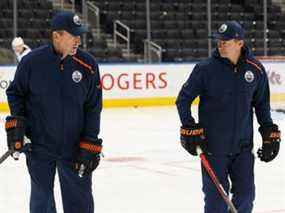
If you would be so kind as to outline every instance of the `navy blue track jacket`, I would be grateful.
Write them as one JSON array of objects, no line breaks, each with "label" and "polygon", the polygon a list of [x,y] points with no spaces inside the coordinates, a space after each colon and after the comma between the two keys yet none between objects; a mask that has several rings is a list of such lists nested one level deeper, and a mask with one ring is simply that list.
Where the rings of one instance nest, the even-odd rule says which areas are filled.
[{"label": "navy blue track jacket", "polygon": [[70,159],[75,153],[79,146],[79,142],[81,138],[92,140],[96,140],[99,133],[100,123],[100,115],[102,108],[102,92],[98,67],[93,57],[86,53],[79,50],[74,56],[68,56],[62,60],[60,56],[56,54],[52,45],[45,45],[33,51],[22,59],[17,68],[14,79],[6,91],[11,114],[16,115],[24,116],[27,121],[26,135],[31,138],[32,142],[33,151],[56,157]]},{"label": "navy blue track jacket", "polygon": [[183,126],[192,125],[195,121],[191,113],[191,105],[194,99],[198,96],[200,97],[199,110],[198,114],[199,118],[199,122],[205,129],[208,145],[209,152],[216,155],[233,154],[239,153],[244,148],[252,149],[253,145],[253,108],[255,109],[255,113],[259,124],[263,126],[272,124],[270,112],[270,98],[268,78],[264,68],[260,62],[255,59],[246,47],[244,47],[240,58],[237,65],[232,64],[228,59],[220,57],[218,50],[214,51],[211,57],[197,64],[194,68],[189,78],[183,86],[176,101],[176,103],[181,121]]}]

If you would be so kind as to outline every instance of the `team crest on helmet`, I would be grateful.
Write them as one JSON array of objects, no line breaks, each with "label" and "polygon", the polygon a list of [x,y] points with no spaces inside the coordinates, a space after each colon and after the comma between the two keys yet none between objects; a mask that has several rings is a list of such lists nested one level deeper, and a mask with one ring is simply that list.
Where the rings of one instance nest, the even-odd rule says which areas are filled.
[{"label": "team crest on helmet", "polygon": [[80,26],[81,24],[81,20],[79,16],[78,15],[74,15],[73,20],[73,21],[75,24]]},{"label": "team crest on helmet", "polygon": [[245,73],[244,77],[247,82],[249,83],[253,82],[254,78],[254,75],[252,71],[248,70],[245,72]]},{"label": "team crest on helmet", "polygon": [[82,79],[82,73],[77,70],[75,70],[72,74],[72,78],[75,83],[79,83]]},{"label": "team crest on helmet", "polygon": [[225,24],[223,24],[219,27],[218,32],[220,33],[224,33],[227,29],[228,26]]}]

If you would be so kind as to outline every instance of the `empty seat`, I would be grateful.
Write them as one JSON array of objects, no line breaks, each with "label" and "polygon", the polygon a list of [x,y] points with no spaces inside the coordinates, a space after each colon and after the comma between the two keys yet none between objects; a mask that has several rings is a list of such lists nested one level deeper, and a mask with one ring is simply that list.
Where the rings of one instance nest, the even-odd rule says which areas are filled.
[{"label": "empty seat", "polygon": [[279,32],[278,31],[270,30],[268,32],[268,37],[273,39],[280,38]]},{"label": "empty seat", "polygon": [[194,33],[192,29],[184,29],[186,30],[182,30],[181,33],[181,37],[184,39],[189,39],[194,38]]},{"label": "empty seat", "polygon": [[253,21],[252,23],[252,27],[257,30],[263,30],[264,27],[264,23],[261,21]]},{"label": "empty seat", "polygon": [[176,39],[180,39],[181,37],[181,32],[179,30],[171,29],[173,30],[169,29],[167,32],[167,38]]},{"label": "empty seat", "polygon": [[141,30],[137,29],[139,30],[135,30],[135,37],[138,39],[146,39],[146,29],[139,29]]},{"label": "empty seat", "polygon": [[198,48],[205,49],[209,48],[208,47],[208,39],[198,39],[196,40]]},{"label": "empty seat", "polygon": [[164,38],[165,34],[165,31],[163,30],[159,30],[153,29],[155,30],[152,30],[151,34],[152,38],[157,39]]},{"label": "empty seat", "polygon": [[150,14],[150,18],[152,21],[159,20],[161,15],[161,12],[159,11],[154,11],[156,10],[152,11],[151,9]]},{"label": "empty seat", "polygon": [[163,60],[167,62],[175,62],[180,61],[182,60],[181,56],[181,52],[179,50],[175,49],[166,49],[166,50],[163,54]]},{"label": "empty seat", "polygon": [[176,14],[176,20],[179,21],[184,21],[186,17],[185,13],[183,12],[184,13],[178,12]]},{"label": "empty seat", "polygon": [[164,3],[162,4],[161,5],[160,10],[163,11],[169,12],[173,12],[174,10],[174,4],[172,3]]},{"label": "empty seat", "polygon": [[254,47],[263,47],[264,45],[264,39],[262,38],[258,39],[251,39],[252,43]]},{"label": "empty seat", "polygon": [[282,39],[272,39],[274,38],[268,40],[268,46],[271,48],[281,48],[282,46]]},{"label": "empty seat", "polygon": [[1,29],[0,30],[0,39],[4,39],[8,36],[6,36],[6,31]]},{"label": "empty seat", "polygon": [[204,3],[203,3],[199,2],[201,3],[196,3],[192,4],[192,11],[198,13],[206,13],[207,11],[207,5]]},{"label": "empty seat", "polygon": [[179,40],[175,39],[167,39],[166,41],[166,45],[168,49],[179,49],[180,48],[180,44]]},{"label": "empty seat", "polygon": [[181,51],[181,56],[184,58],[191,57],[189,56],[193,57],[194,53],[193,55],[193,48],[182,48]]},{"label": "empty seat", "polygon": [[197,44],[195,40],[191,39],[186,39],[188,40],[184,40],[182,41],[183,45],[182,44],[183,48],[197,48]]},{"label": "empty seat", "polygon": [[122,10],[121,5],[121,3],[119,2],[112,2],[109,4],[109,8],[108,6],[109,11],[121,11]]},{"label": "empty seat", "polygon": [[228,4],[219,4],[216,9],[215,12],[220,13],[225,13],[229,12],[229,8]]},{"label": "empty seat", "polygon": [[[139,3],[139,2],[135,4],[135,7],[136,11],[146,11],[146,6],[145,2],[143,3]],[[150,7],[152,10],[154,8],[154,4],[151,4]],[[157,10],[156,8],[155,11]],[[158,6],[159,8],[159,5]]]},{"label": "empty seat", "polygon": [[178,12],[180,12],[184,13],[186,9],[186,7],[184,3],[180,3],[176,2],[175,8],[176,12],[180,13]]},{"label": "empty seat", "polygon": [[177,29],[177,22],[172,20],[170,21],[164,21],[164,28],[167,29]]},{"label": "empty seat", "polygon": [[196,37],[197,39],[208,38],[208,34],[207,30],[203,29],[196,29]]},{"label": "empty seat", "polygon": [[242,21],[240,22],[241,26],[246,30],[244,31],[252,30],[252,21]]},{"label": "empty seat", "polygon": [[144,20],[136,20],[134,23],[134,28],[137,29],[144,29],[145,31],[146,27],[146,21]]},{"label": "empty seat", "polygon": [[3,29],[8,28],[14,25],[11,24],[13,24],[12,21],[12,19],[1,18],[0,21],[0,29]]},{"label": "empty seat", "polygon": [[236,13],[244,12],[243,11],[243,9],[241,5],[233,4],[231,4],[230,7],[230,11]]},{"label": "empty seat", "polygon": [[6,9],[2,10],[1,8],[2,16],[6,18],[11,19],[13,18],[13,11],[10,9]]},{"label": "empty seat", "polygon": [[122,53],[121,49],[117,48],[115,48],[109,47],[107,50],[107,54],[114,57],[118,57],[121,58],[122,57]]},{"label": "empty seat", "polygon": [[156,31],[157,30],[165,28],[164,27],[163,22],[161,21],[151,21],[151,27],[152,31]]},{"label": "empty seat", "polygon": [[126,11],[136,11],[136,5],[132,3],[125,2],[122,7],[123,10]]},{"label": "empty seat", "polygon": [[106,57],[107,56],[106,53],[105,48],[103,49],[98,48],[95,47],[90,49],[89,48],[89,52],[96,57]]},{"label": "empty seat", "polygon": [[224,12],[226,11],[222,12],[216,12],[212,13],[212,17],[213,21],[223,21],[224,22],[226,17],[227,20],[228,18],[228,12]]},{"label": "empty seat", "polygon": [[195,21],[203,20],[207,20],[207,13],[205,12],[193,12],[192,15],[192,20]]},{"label": "empty seat", "polygon": [[198,48],[197,49],[193,49],[193,56],[196,58],[201,58],[199,59],[206,58],[208,57],[208,49]]},{"label": "empty seat", "polygon": [[18,1],[18,8],[24,9],[26,10],[30,10],[34,8],[38,8],[38,6],[37,2],[33,2],[25,1],[21,0],[23,1]]},{"label": "empty seat", "polygon": [[35,19],[36,18],[42,18],[40,19],[50,18],[50,14],[49,10],[41,9],[37,9],[39,10],[35,10],[33,11]]},{"label": "empty seat", "polygon": [[246,21],[254,21],[255,18],[253,13],[243,13],[243,20]]},{"label": "empty seat", "polygon": [[142,12],[136,12],[135,14],[135,18],[138,20],[146,20],[146,12],[144,11]]},{"label": "empty seat", "polygon": [[0,2],[0,6],[1,10],[4,9],[13,9],[13,1],[9,0],[1,0]]},{"label": "empty seat", "polygon": [[195,29],[207,29],[207,21],[206,20],[202,20],[200,21],[192,21],[192,28]]},{"label": "empty seat", "polygon": [[232,13],[228,13],[228,17],[230,20],[234,20],[239,22],[243,20],[244,18],[244,14],[243,13],[239,13],[238,11],[238,13],[234,12]]}]

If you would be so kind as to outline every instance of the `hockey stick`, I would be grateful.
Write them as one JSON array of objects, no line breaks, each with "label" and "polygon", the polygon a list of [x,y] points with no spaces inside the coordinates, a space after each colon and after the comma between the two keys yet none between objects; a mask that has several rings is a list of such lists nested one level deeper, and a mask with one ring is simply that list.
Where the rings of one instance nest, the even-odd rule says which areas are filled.
[{"label": "hockey stick", "polygon": [[229,198],[229,197],[225,191],[222,185],[219,181],[209,162],[199,146],[197,148],[197,152],[201,160],[203,166],[211,178],[219,193],[228,206],[230,210],[231,213],[238,213],[237,209],[235,207]]},{"label": "hockey stick", "polygon": [[10,155],[14,153],[14,151],[13,150],[9,150],[5,152],[0,158],[0,164],[4,162]]}]

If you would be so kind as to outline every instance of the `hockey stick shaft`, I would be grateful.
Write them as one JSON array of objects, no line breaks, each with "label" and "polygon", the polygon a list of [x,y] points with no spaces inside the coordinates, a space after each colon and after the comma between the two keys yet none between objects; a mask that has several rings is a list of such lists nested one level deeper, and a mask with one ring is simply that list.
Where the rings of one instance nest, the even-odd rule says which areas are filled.
[{"label": "hockey stick shaft", "polygon": [[205,155],[202,151],[200,147],[197,147],[197,152],[201,160],[203,166],[209,175],[217,189],[219,193],[228,206],[231,212],[234,213],[238,213],[238,212],[234,205],[225,191],[222,185],[218,179],[215,173]]},{"label": "hockey stick shaft", "polygon": [[14,150],[9,150],[5,152],[0,158],[0,164],[4,162],[10,155],[14,153]]}]

